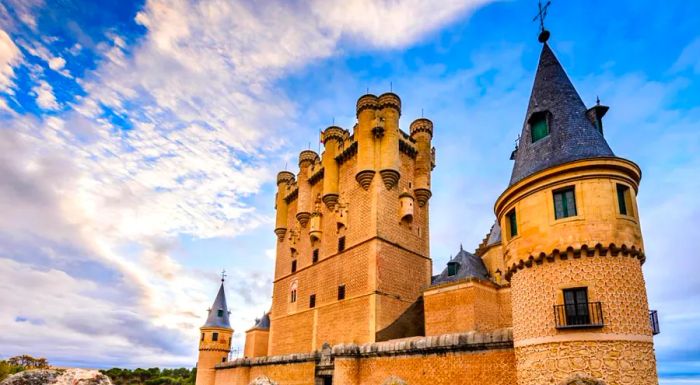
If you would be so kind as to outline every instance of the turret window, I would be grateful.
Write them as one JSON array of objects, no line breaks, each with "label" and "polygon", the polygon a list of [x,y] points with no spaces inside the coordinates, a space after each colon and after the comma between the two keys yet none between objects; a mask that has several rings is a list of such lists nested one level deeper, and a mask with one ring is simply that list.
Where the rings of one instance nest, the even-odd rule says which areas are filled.
[{"label": "turret window", "polygon": [[516,213],[515,209],[511,209],[506,215],[507,219],[507,222],[508,232],[511,238],[517,236],[518,232]]},{"label": "turret window", "polygon": [[213,332],[212,335],[212,341],[218,341],[218,332]]},{"label": "turret window", "polygon": [[555,219],[559,219],[578,215],[577,214],[576,204],[575,197],[575,191],[573,187],[565,188],[564,189],[556,190],[553,193],[555,214]]},{"label": "turret window", "polygon": [[528,122],[530,127],[531,139],[532,143],[536,142],[545,137],[549,135],[548,113],[549,112],[545,111],[533,113]]},{"label": "turret window", "polygon": [[625,215],[632,215],[632,209],[630,189],[627,185],[617,184],[616,188],[617,190],[617,196],[619,211],[620,214]]}]

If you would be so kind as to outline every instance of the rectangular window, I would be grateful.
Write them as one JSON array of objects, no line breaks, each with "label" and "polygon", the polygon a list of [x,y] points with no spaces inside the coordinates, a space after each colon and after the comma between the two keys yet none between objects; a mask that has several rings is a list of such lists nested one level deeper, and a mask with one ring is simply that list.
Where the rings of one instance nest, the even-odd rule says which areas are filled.
[{"label": "rectangular window", "polygon": [[317,295],[313,294],[311,295],[310,296],[309,303],[309,307],[312,308],[314,308],[316,303],[316,296]]},{"label": "rectangular window", "polygon": [[314,249],[313,251],[312,258],[312,262],[314,263],[318,262],[319,258],[319,249]]},{"label": "rectangular window", "polygon": [[217,312],[217,316],[219,317],[223,317],[224,313],[225,312],[221,309],[220,308]]},{"label": "rectangular window", "polygon": [[296,272],[297,268],[297,262],[298,261],[294,260],[293,259],[291,267],[291,271],[292,273]]},{"label": "rectangular window", "polygon": [[513,209],[507,214],[506,214],[508,221],[509,233],[511,238],[517,235],[518,234],[517,221],[515,209]]},{"label": "rectangular window", "polygon": [[218,332],[213,332],[212,335],[212,341],[218,341]]},{"label": "rectangular window", "polygon": [[338,252],[341,252],[345,250],[345,237],[343,236],[338,239]]},{"label": "rectangular window", "polygon": [[568,326],[575,325],[586,325],[590,324],[590,316],[588,306],[587,287],[582,288],[564,289],[563,291],[566,319],[566,323]]},{"label": "rectangular window", "polygon": [[341,300],[345,299],[345,285],[342,285],[338,286],[338,300]]},{"label": "rectangular window", "polygon": [[625,215],[631,215],[631,205],[628,204],[631,203],[630,192],[629,187],[621,184],[617,184],[617,196],[620,214]]},{"label": "rectangular window", "polygon": [[534,113],[529,120],[531,136],[531,142],[533,143],[545,137],[549,134],[549,130],[546,111]]},{"label": "rectangular window", "polygon": [[575,191],[573,187],[553,191],[554,203],[555,215],[555,219],[559,219],[578,215],[577,214],[575,198]]},{"label": "rectangular window", "polygon": [[457,262],[448,262],[447,266],[448,272],[448,276],[453,276],[457,274],[457,272],[459,265]]}]

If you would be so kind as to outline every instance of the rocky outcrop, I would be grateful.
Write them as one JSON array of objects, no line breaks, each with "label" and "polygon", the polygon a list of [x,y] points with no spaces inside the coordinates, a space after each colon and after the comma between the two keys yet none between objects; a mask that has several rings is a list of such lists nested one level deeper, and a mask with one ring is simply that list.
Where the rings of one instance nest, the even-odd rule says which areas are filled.
[{"label": "rocky outcrop", "polygon": [[13,375],[0,382],[0,385],[112,385],[111,380],[105,375],[96,370],[76,369],[37,369],[24,371]]}]

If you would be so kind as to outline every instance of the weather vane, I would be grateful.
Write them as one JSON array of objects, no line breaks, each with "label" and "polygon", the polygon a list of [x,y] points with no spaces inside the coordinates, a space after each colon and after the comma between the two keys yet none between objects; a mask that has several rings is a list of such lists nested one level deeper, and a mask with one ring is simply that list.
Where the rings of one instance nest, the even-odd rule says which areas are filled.
[{"label": "weather vane", "polygon": [[221,281],[224,282],[225,280],[226,275],[227,277],[226,271],[225,269],[222,269],[221,277]]},{"label": "weather vane", "polygon": [[545,29],[544,24],[544,19],[546,18],[547,14],[548,7],[551,5],[551,1],[547,1],[543,7],[541,0],[538,0],[538,7],[539,11],[537,15],[533,18],[533,22],[539,19],[541,28],[540,33],[538,39],[541,43],[545,43],[548,39],[551,33]]}]

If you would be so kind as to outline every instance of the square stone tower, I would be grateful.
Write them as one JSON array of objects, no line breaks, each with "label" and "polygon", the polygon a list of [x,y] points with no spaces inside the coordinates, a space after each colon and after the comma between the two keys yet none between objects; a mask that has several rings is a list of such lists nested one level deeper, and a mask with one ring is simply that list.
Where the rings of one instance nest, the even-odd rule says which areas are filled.
[{"label": "square stone tower", "polygon": [[411,123],[410,134],[399,129],[401,102],[396,94],[386,93],[380,96],[364,95],[357,102],[357,122],[352,133],[334,125],[320,133],[325,149],[321,157],[311,150],[302,151],[299,158],[299,171],[297,175],[287,171],[280,172],[277,179],[276,220],[277,247],[268,355],[307,352],[320,349],[324,343],[366,343],[422,333],[421,322],[404,322],[421,316],[422,305],[418,302],[422,289],[430,284],[432,264],[429,254],[429,222],[430,174],[434,165],[434,151],[431,146],[433,123],[424,117]]}]

